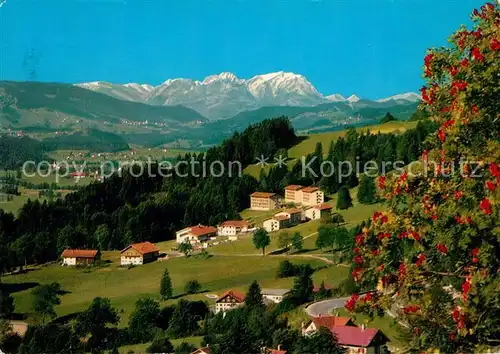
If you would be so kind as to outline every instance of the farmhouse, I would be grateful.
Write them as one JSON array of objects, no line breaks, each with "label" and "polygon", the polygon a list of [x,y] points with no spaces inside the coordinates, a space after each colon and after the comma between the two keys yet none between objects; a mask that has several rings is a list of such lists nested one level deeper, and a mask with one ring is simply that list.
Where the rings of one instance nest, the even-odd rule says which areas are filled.
[{"label": "farmhouse", "polygon": [[217,235],[220,236],[234,236],[240,233],[247,232],[249,228],[249,224],[248,221],[240,220],[229,220],[224,222],[218,226]]},{"label": "farmhouse", "polygon": [[243,293],[234,290],[230,290],[225,293],[218,299],[216,301],[215,313],[224,312],[224,313],[232,309],[244,304],[245,296]]},{"label": "farmhouse", "polygon": [[302,330],[302,334],[307,336],[316,333],[320,327],[325,327],[331,330],[335,327],[340,326],[355,326],[354,322],[350,318],[346,317],[330,316],[321,316],[317,317],[313,317],[307,322],[303,326]]},{"label": "farmhouse", "polygon": [[207,347],[200,348],[191,353],[192,354],[211,354],[211,350],[210,347],[207,346]]},{"label": "farmhouse", "polygon": [[336,326],[331,329],[331,331],[336,337],[340,345],[347,349],[347,354],[375,354],[383,352],[383,346],[388,342],[388,338],[378,329],[374,328],[366,328],[363,326],[359,327],[351,326]]},{"label": "farmhouse", "polygon": [[160,249],[153,244],[149,242],[138,243],[132,244],[127,247],[121,251],[121,266],[130,265],[141,265],[150,262],[154,261],[158,258]]},{"label": "farmhouse", "polygon": [[273,193],[260,192],[256,192],[250,195],[250,208],[253,210],[271,210],[275,209],[279,207],[279,197],[277,194]]},{"label": "farmhouse", "polygon": [[98,259],[99,255],[98,250],[89,250],[71,249],[67,249],[62,252],[61,256],[63,260],[62,265],[74,266],[79,265],[87,265],[92,263]]},{"label": "farmhouse", "polygon": [[317,187],[304,187],[300,185],[290,185],[285,188],[285,202],[290,203],[301,204],[305,206],[311,206],[321,204],[324,202],[324,193]]},{"label": "farmhouse", "polygon": [[317,205],[306,209],[304,213],[306,218],[310,220],[317,220],[322,218],[331,214],[332,206],[328,204],[322,203],[324,204]]},{"label": "farmhouse", "polygon": [[286,294],[290,293],[290,289],[262,289],[261,291],[263,298],[271,301],[275,303],[280,303],[283,299]]},{"label": "farmhouse", "polygon": [[275,214],[272,218],[268,219],[263,222],[263,227],[266,231],[271,232],[296,225],[300,223],[302,219],[302,211],[299,209],[289,209]]},{"label": "farmhouse", "polygon": [[177,243],[181,243],[188,242],[192,243],[205,242],[209,240],[213,237],[216,237],[218,231],[215,227],[209,226],[205,226],[200,224],[200,225],[188,227],[176,232],[176,239]]}]

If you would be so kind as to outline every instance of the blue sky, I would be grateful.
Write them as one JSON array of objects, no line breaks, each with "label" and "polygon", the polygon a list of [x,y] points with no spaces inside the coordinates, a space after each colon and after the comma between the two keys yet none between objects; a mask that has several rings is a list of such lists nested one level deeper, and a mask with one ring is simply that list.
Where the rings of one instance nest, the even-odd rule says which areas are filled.
[{"label": "blue sky", "polygon": [[211,74],[229,71],[242,78],[280,70],[303,74],[324,94],[338,93],[349,95],[353,93],[365,98],[378,98],[402,92],[415,91],[422,85],[421,68],[426,47],[447,45],[447,38],[460,24],[469,22],[469,13],[483,2],[471,0],[270,0],[227,1],[215,0],[7,0],[0,9],[0,80],[35,80],[74,83],[100,80],[118,83],[136,82],[156,85],[169,78],[184,77],[199,79]]}]

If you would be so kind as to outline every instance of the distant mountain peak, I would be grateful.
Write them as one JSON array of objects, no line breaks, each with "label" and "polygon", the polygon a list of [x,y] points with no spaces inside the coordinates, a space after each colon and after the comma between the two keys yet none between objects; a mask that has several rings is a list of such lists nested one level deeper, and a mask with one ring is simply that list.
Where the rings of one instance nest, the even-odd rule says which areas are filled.
[{"label": "distant mountain peak", "polygon": [[230,72],[223,72],[220,74],[207,76],[202,82],[202,84],[206,84],[205,85],[213,83],[213,82],[222,81],[234,83],[242,83],[245,81],[240,79],[236,76],[236,75]]},{"label": "distant mountain peak", "polygon": [[351,96],[347,98],[347,101],[351,103],[355,103],[361,100],[360,99],[357,95],[356,95],[355,94],[351,95]]},{"label": "distant mountain peak", "polygon": [[421,96],[418,94],[414,92],[407,92],[409,93],[404,93],[377,100],[377,102],[386,102],[392,100],[397,101],[404,100],[402,101],[414,102],[418,102],[421,100]]},{"label": "distant mountain peak", "polygon": [[[147,84],[130,83],[122,85],[99,81],[77,84],[77,86],[109,95],[124,100],[135,101],[159,106],[180,105],[193,109],[210,119],[222,119],[229,118],[243,111],[249,111],[268,106],[300,106],[309,107],[321,104],[335,102],[355,104],[365,104],[364,100],[360,103],[360,98],[354,94],[347,98],[340,94],[332,94],[324,97],[305,76],[293,72],[283,71],[277,71],[254,76],[249,79],[241,79],[231,72],[223,72],[205,77],[202,81],[188,78],[172,78],[155,87]],[[402,104],[418,102],[421,98],[418,94],[410,92],[381,99],[376,102],[383,103],[393,100],[395,104]]]},{"label": "distant mountain peak", "polygon": [[346,99],[343,95],[339,94],[331,94],[333,95],[326,96],[326,99],[333,102],[345,102],[346,100]]}]

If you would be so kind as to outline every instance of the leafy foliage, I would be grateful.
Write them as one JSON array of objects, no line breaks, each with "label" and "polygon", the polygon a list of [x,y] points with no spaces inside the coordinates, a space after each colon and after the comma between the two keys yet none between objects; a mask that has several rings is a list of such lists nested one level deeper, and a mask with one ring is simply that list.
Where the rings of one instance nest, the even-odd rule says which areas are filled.
[{"label": "leafy foliage", "polygon": [[265,255],[265,249],[270,243],[270,237],[268,233],[265,229],[260,228],[253,233],[253,239],[252,239],[256,249],[262,249],[262,254]]},{"label": "leafy foliage", "polygon": [[498,164],[500,157],[499,91],[498,80],[500,73],[500,7],[489,2],[471,15],[475,25],[471,31],[463,26],[451,36],[451,46],[430,50],[424,60],[424,73],[428,83],[421,91],[425,109],[441,128],[428,139],[428,149],[422,153],[422,174],[415,177],[404,173],[390,177],[380,177],[378,183],[381,195],[386,199],[388,211],[375,213],[369,226],[362,229],[356,237],[353,277],[359,282],[360,287],[373,288],[378,285],[379,292],[353,296],[347,304],[347,308],[373,314],[397,304],[400,309],[397,314],[399,320],[409,324],[408,345],[411,351],[439,350],[443,352],[484,352],[497,345],[500,337],[500,299],[498,270],[500,266],[499,201],[500,170]]},{"label": "leafy foliage", "polygon": [[60,294],[61,288],[58,283],[53,283],[46,285],[41,285],[34,289],[32,293],[34,297],[33,304],[33,309],[37,314],[41,316],[43,320],[56,317],[55,306],[60,304]]},{"label": "leafy foliage", "polygon": [[188,280],[190,281],[186,282],[185,287],[184,289],[187,294],[195,294],[199,292],[201,288],[201,284],[196,280]]}]

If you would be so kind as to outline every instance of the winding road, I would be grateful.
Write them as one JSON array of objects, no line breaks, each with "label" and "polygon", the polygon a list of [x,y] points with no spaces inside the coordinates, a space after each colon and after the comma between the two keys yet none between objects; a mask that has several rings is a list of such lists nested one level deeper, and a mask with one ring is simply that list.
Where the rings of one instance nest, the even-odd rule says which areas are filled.
[{"label": "winding road", "polygon": [[345,304],[349,299],[349,297],[340,298],[330,299],[314,303],[305,308],[306,313],[310,316],[315,317],[330,315],[330,310],[335,309],[344,308]]}]

